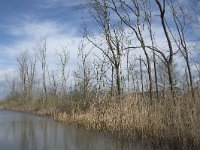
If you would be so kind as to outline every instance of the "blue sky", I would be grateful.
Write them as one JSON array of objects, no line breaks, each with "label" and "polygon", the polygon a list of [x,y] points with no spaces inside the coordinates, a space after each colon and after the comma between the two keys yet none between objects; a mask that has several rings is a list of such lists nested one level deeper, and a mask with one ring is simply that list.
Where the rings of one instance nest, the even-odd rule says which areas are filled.
[{"label": "blue sky", "polygon": [[82,20],[82,10],[76,8],[82,4],[81,0],[72,1],[70,0],[1,0],[0,3],[0,63],[0,69],[5,69],[14,64],[13,59],[18,52],[25,49],[31,49],[33,43],[38,40],[45,37],[48,39],[53,38],[60,38],[60,41],[63,41],[66,36],[66,41],[72,37],[77,38],[82,36],[81,30]]},{"label": "blue sky", "polygon": [[17,41],[18,40],[22,40],[23,38],[27,38],[26,35],[21,34],[17,35],[16,36],[13,32],[21,27],[22,27],[27,23],[35,23],[39,22],[46,23],[52,23],[61,24],[67,28],[63,29],[66,31],[73,27],[74,28],[79,28],[81,23],[81,15],[80,10],[78,10],[74,8],[75,6],[80,4],[81,2],[76,0],[75,2],[70,0],[1,0],[0,3],[0,23],[1,21],[0,30],[1,35],[0,38],[0,44],[9,44]]}]

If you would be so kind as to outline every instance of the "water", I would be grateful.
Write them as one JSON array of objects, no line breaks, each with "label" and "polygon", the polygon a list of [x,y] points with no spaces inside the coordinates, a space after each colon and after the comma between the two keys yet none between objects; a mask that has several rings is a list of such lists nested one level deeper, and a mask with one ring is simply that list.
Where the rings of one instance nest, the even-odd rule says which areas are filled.
[{"label": "water", "polygon": [[148,150],[153,148],[149,146],[146,146],[140,142],[135,143],[124,141],[117,140],[106,134],[97,132],[88,131],[83,128],[77,128],[71,125],[68,125],[56,122],[46,117],[41,117],[34,115],[23,113],[0,110],[0,150]]}]

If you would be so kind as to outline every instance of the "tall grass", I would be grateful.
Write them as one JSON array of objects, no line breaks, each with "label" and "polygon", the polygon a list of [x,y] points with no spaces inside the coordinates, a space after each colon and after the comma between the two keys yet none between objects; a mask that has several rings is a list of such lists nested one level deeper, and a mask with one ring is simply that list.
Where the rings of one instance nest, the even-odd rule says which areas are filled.
[{"label": "tall grass", "polygon": [[153,104],[146,98],[137,97],[132,95],[128,95],[120,103],[114,99],[106,100],[99,103],[93,102],[90,106],[87,111],[81,111],[81,108],[76,108],[69,116],[65,113],[61,113],[55,117],[55,119],[62,120],[68,120],[84,126],[90,129],[96,129],[106,131],[116,135],[119,137],[132,139],[135,138],[146,140],[156,143],[165,142],[173,143],[192,144],[200,144],[200,116],[198,115],[200,112],[200,107],[199,102],[195,103],[189,96],[181,97],[177,97],[173,99],[169,97],[158,101],[155,100]]},{"label": "tall grass", "polygon": [[89,129],[101,130],[113,134],[117,137],[121,138],[136,139],[142,139],[146,141],[153,142],[154,144],[165,143],[177,143],[186,144],[200,145],[200,102],[197,100],[195,104],[193,100],[189,95],[179,96],[174,97],[176,98],[169,97],[159,100],[155,99],[152,104],[148,98],[143,98],[139,96],[130,94],[125,96],[121,101],[117,101],[114,97],[110,98],[106,98],[100,102],[97,102],[94,98],[87,107],[83,109],[83,104],[75,103],[71,101],[66,101],[51,99],[46,102],[42,100],[38,100],[26,102],[17,102],[10,101],[10,103],[4,104],[4,107],[16,110],[34,112],[41,115],[48,115],[52,116],[56,120],[81,125]]}]

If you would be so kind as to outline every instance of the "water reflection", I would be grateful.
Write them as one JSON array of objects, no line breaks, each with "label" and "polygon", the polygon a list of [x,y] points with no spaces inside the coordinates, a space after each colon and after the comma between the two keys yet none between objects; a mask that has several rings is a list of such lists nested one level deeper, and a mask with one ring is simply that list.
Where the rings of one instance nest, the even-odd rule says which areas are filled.
[{"label": "water reflection", "polygon": [[81,128],[76,128],[72,126],[61,124],[44,117],[40,117],[24,113],[19,113],[1,110],[0,111],[0,149],[3,150],[116,150],[149,149],[153,148],[145,146],[140,143],[135,144],[127,142],[122,142],[113,139],[106,135],[102,133],[94,132],[90,132],[85,130]]}]

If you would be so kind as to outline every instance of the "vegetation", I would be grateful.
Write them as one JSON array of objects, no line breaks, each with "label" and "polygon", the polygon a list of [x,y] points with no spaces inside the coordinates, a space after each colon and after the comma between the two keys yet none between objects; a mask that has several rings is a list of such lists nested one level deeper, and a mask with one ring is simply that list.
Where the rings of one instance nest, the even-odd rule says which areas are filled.
[{"label": "vegetation", "polygon": [[[194,9],[187,8],[181,1],[163,0],[136,0],[130,1],[98,0],[88,1],[89,13],[95,23],[96,34],[89,30],[90,26],[85,23],[84,28],[84,37],[78,46],[78,67],[69,75],[67,68],[70,57],[67,47],[63,47],[57,54],[58,60],[58,68],[55,72],[50,70],[47,61],[48,46],[46,40],[42,40],[35,45],[33,54],[27,51],[21,52],[17,58],[18,69],[18,73],[9,83],[11,89],[6,102],[0,105],[5,108],[20,111],[32,112],[43,115],[49,115],[56,120],[84,126],[89,129],[96,129],[111,133],[121,138],[137,139],[141,139],[152,142],[155,144],[163,143],[180,143],[184,146],[193,145],[200,146],[200,103],[199,99],[200,67],[199,50],[197,46],[199,39],[194,39],[191,46],[191,39],[188,35],[188,28],[193,28],[195,31],[199,29],[200,23],[198,17],[200,13]],[[155,23],[159,24],[159,32],[156,31]],[[69,76],[73,76],[73,82],[68,79]],[[41,69],[38,69],[40,64]]]}]

